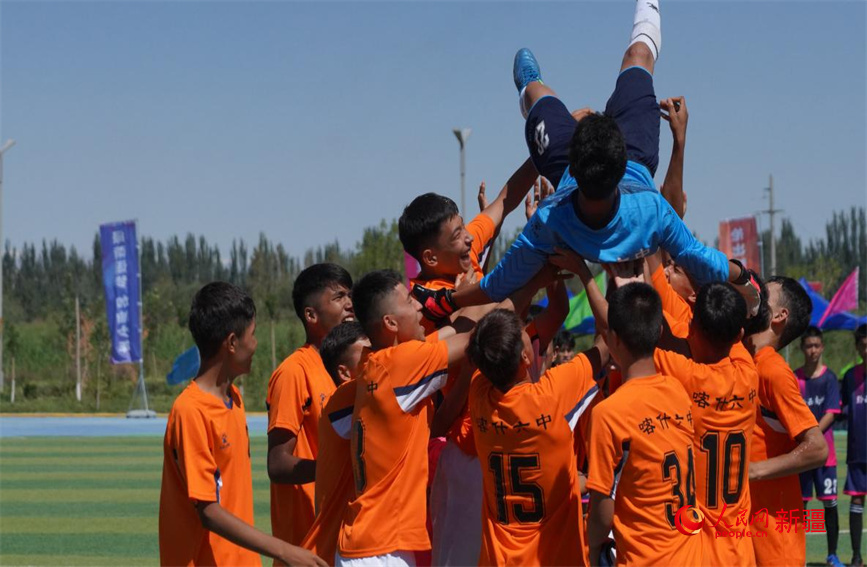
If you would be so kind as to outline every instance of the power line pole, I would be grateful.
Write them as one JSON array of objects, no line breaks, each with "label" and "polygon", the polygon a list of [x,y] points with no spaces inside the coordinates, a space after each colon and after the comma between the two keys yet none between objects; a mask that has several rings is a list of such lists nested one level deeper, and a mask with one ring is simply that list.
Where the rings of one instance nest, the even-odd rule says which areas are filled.
[{"label": "power line pole", "polygon": [[765,188],[769,195],[769,208],[761,212],[769,215],[770,234],[770,273],[764,274],[766,278],[770,276],[777,275],[775,231],[775,221],[774,223],[775,214],[782,212],[782,209],[774,209],[774,191],[773,176],[769,175],[769,187]]}]

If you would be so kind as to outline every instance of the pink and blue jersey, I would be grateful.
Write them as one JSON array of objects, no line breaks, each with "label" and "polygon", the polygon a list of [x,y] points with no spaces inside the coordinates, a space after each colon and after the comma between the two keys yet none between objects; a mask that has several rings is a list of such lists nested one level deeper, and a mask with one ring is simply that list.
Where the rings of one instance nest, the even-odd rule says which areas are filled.
[{"label": "pink and blue jersey", "polygon": [[[805,375],[803,367],[795,371],[802,397],[818,422],[827,413],[837,414],[841,413],[841,403],[839,386],[837,377],[826,365],[819,376],[815,378],[810,378]],[[824,433],[829,449],[828,457],[825,466],[836,466],[836,453],[833,435],[833,427],[829,427]]]},{"label": "pink and blue jersey", "polygon": [[865,392],[865,364],[859,364],[848,371],[844,376],[842,390],[842,396],[843,412],[847,415],[848,423],[847,450],[847,464],[862,464],[867,463],[867,415],[867,392]]}]

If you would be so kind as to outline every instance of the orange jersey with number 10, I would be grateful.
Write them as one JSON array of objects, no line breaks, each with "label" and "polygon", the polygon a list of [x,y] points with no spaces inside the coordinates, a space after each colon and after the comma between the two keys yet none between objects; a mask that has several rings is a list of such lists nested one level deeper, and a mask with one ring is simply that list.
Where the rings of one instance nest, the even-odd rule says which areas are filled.
[{"label": "orange jersey with number 10", "polygon": [[749,516],[751,508],[748,469],[757,402],[758,375],[752,357],[739,341],[732,348],[729,356],[713,364],[700,364],[679,354],[657,349],[654,358],[658,372],[674,377],[681,382],[691,400],[694,429],[694,453],[697,504],[704,516],[703,528],[702,565],[720,567],[735,565],[748,567],[756,564],[751,540],[747,537],[728,537],[731,530],[749,528],[742,521]]},{"label": "orange jersey with number 10", "polygon": [[484,495],[482,517],[483,533],[479,565],[587,565],[580,495],[572,437],[578,421],[598,392],[591,364],[582,353],[569,362],[547,371],[537,383],[526,382],[515,386],[505,393],[496,388],[488,379],[477,373],[471,384],[469,402],[475,440],[483,473]]}]

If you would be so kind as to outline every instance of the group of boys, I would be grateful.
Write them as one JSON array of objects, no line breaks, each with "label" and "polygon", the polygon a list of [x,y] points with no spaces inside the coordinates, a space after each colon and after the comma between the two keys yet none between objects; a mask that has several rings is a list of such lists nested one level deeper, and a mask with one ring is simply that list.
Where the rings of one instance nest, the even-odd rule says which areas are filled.
[{"label": "group of boys", "polygon": [[[824,464],[828,450],[818,423],[801,397],[795,377],[778,351],[805,332],[811,311],[810,299],[793,279],[777,277],[762,282],[755,273],[697,240],[683,223],[682,173],[686,110],[683,98],[657,101],[651,78],[661,43],[659,0],[639,0],[616,86],[604,113],[570,112],[543,81],[534,55],[524,48],[515,57],[514,74],[531,157],[516,170],[496,199],[466,225],[452,200],[429,192],[416,198],[405,209],[399,223],[400,241],[421,268],[411,283],[392,270],[371,271],[354,284],[347,270],[333,264],[310,265],[295,280],[292,300],[306,334],[306,343],[280,364],[268,383],[268,472],[271,482],[272,536],[252,528],[253,509],[249,443],[241,397],[231,381],[249,371],[255,347],[255,305],[243,291],[225,282],[208,283],[193,299],[189,324],[203,361],[198,377],[176,399],[167,426],[160,512],[160,552],[162,565],[256,565],[261,553],[285,565],[804,565],[804,526],[784,524],[779,512],[801,510],[798,474]],[[564,272],[580,277],[598,325],[593,347],[554,366],[546,355],[568,311]],[[549,198],[527,201],[528,224],[503,260],[485,275],[484,256],[504,220],[540,175],[558,186]],[[672,157],[661,193],[652,182],[658,161],[660,106],[675,135]],[[602,264],[610,274],[607,297],[597,287],[584,259]],[[530,300],[544,287],[550,301],[547,310],[530,310]],[[863,367],[851,381],[863,400]]]},{"label": "group of boys", "polygon": [[855,555],[851,564],[861,564],[860,547],[863,524],[863,509],[865,493],[867,489],[867,445],[864,435],[867,430],[867,415],[865,397],[864,360],[867,360],[867,325],[862,324],[854,331],[855,349],[861,362],[846,370],[841,383],[830,368],[823,363],[824,339],[822,331],[811,325],[801,337],[800,346],[804,356],[804,365],[795,371],[801,394],[816,419],[828,445],[828,458],[820,467],[800,473],[800,483],[805,510],[814,493],[822,505],[828,551],[828,562],[836,567],[841,567],[842,563],[837,556],[839,532],[837,459],[834,437],[834,422],[844,422],[847,433],[847,473],[843,492],[850,496],[849,520],[851,545]]}]

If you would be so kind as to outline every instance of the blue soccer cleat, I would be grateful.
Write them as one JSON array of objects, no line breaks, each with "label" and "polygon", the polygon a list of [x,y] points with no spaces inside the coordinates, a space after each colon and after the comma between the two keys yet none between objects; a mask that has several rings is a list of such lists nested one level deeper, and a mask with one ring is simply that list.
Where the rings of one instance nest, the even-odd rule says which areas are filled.
[{"label": "blue soccer cleat", "polygon": [[519,93],[530,83],[536,81],[541,81],[541,75],[539,65],[532,52],[526,48],[522,48],[516,54],[514,59],[513,74],[515,85]]},{"label": "blue soccer cleat", "polygon": [[836,554],[831,554],[827,556],[826,561],[828,567],[845,567]]}]

